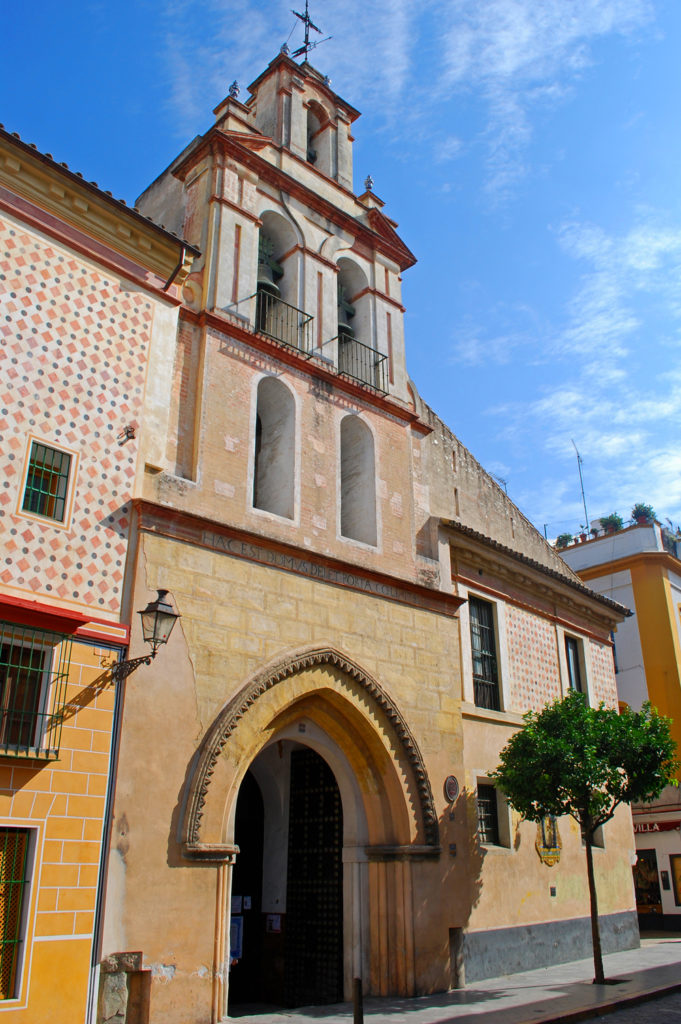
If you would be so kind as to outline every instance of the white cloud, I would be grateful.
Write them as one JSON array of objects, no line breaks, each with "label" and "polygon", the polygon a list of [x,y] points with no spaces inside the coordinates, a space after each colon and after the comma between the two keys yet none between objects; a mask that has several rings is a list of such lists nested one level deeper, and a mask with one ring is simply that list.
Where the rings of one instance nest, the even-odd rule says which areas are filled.
[{"label": "white cloud", "polygon": [[[372,113],[389,125],[393,138],[412,139],[414,125],[427,126],[433,138],[446,122],[451,95],[467,92],[481,99],[487,108],[487,125],[481,136],[486,149],[487,191],[502,199],[527,172],[525,153],[533,132],[532,118],[537,109],[559,102],[590,62],[592,44],[606,35],[631,33],[652,18],[652,0],[434,0],[422,5],[409,0],[388,0],[377,6],[361,0],[347,0],[342,4],[327,4],[314,11],[314,20],[333,40],[310,54],[311,62],[330,74],[341,94],[352,103],[370,102]],[[302,42],[302,30],[292,13],[289,0],[181,0],[166,0],[165,13],[170,101],[178,117],[177,130],[180,137],[203,129],[212,108],[225,94],[234,77],[245,87],[289,38],[292,50]],[[440,160],[456,157],[462,141],[451,136],[441,144]]]}]

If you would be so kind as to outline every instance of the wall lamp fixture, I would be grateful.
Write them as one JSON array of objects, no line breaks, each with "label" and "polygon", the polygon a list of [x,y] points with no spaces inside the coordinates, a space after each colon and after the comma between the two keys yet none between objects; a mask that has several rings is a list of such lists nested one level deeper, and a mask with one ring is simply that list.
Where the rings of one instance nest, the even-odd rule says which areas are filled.
[{"label": "wall lamp fixture", "polygon": [[143,638],[145,642],[151,645],[151,653],[132,659],[118,662],[113,666],[112,674],[116,682],[122,682],[137,668],[143,664],[149,665],[155,657],[159,647],[167,643],[171,632],[177,620],[181,617],[167,598],[168,591],[164,589],[158,589],[156,599],[148,604],[146,608],[138,613],[141,617]]}]

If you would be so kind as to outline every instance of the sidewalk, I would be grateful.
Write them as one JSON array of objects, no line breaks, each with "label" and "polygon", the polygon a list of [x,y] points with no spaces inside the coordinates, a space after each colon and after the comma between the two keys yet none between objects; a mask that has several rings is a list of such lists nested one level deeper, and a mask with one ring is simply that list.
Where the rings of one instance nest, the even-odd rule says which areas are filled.
[{"label": "sidewalk", "polygon": [[[672,991],[681,991],[681,933],[641,937],[641,948],[604,956],[605,977],[618,983],[601,986],[592,985],[593,960],[587,959],[474,983],[468,988],[432,996],[411,999],[386,999],[364,998],[364,1017],[366,1024],[513,1024],[545,1024],[549,1022],[576,1021],[596,1016],[617,1006],[635,1003]],[[240,1014],[238,1020],[244,1024],[306,1024],[318,1020],[339,1024],[353,1024],[352,1004],[344,1003],[332,1006]]]}]

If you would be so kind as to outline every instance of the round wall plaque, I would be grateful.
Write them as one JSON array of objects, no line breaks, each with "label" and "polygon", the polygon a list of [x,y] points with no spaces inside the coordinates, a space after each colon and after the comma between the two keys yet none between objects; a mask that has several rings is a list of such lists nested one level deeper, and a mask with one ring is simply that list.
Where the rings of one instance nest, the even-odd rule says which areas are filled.
[{"label": "round wall plaque", "polygon": [[444,794],[449,803],[453,803],[457,798],[459,794],[459,785],[455,776],[450,775],[445,779],[444,786]]}]

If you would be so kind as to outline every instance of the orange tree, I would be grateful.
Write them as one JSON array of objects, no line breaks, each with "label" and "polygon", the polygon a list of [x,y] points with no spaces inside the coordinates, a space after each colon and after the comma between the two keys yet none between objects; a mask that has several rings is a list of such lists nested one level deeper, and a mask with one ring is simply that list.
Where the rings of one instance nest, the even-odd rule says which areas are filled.
[{"label": "orange tree", "polygon": [[510,740],[500,755],[500,764],[491,777],[513,807],[525,819],[539,822],[546,816],[571,815],[580,825],[585,845],[595,972],[594,983],[605,983],[598,919],[598,910],[592,851],[595,830],[612,818],[618,805],[653,800],[673,779],[680,763],[675,759],[676,745],[670,735],[669,720],[661,716],[647,702],[638,713],[625,708],[621,713],[602,704],[597,708],[589,707],[582,693],[571,691],[564,699],[548,704],[541,712],[528,712],[524,717],[524,725]]}]

